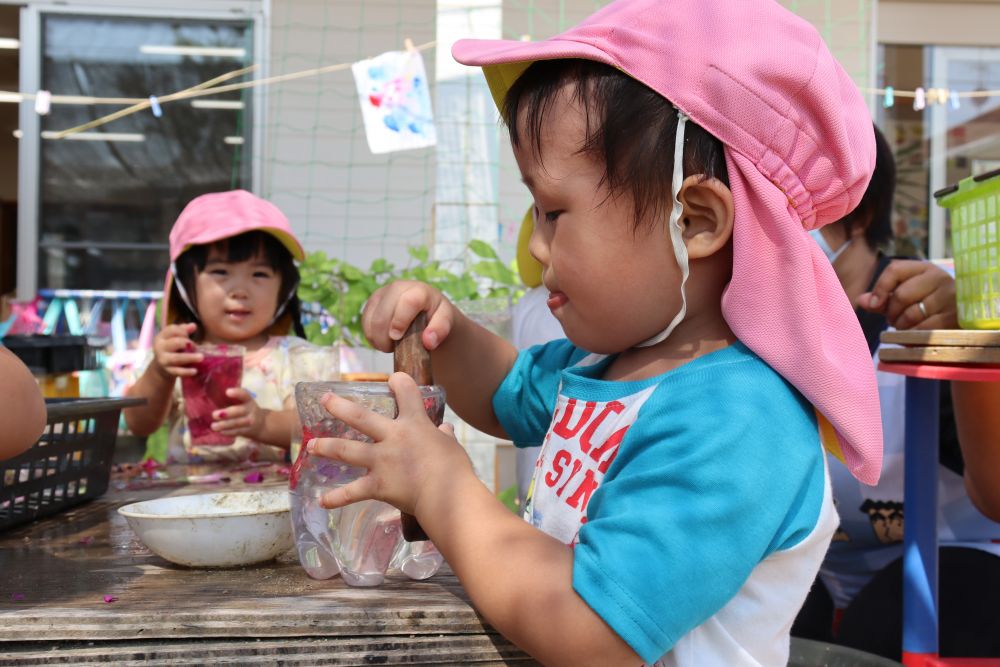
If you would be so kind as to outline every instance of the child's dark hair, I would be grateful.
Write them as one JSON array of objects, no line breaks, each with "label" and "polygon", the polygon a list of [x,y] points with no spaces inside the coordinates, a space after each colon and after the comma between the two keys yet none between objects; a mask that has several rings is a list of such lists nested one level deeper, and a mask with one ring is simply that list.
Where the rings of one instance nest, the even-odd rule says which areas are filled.
[{"label": "child's dark hair", "polygon": [[870,248],[877,250],[885,247],[893,237],[892,222],[893,203],[896,184],[896,166],[894,156],[886,138],[878,128],[874,127],[876,150],[876,159],[875,168],[868,186],[858,206],[841,220],[848,233],[848,238],[855,227],[865,227],[865,239]]},{"label": "child's dark hair", "polygon": [[287,304],[279,321],[284,317],[290,318],[294,332],[298,337],[306,338],[301,321],[301,308],[299,299],[296,293],[300,278],[298,270],[288,249],[274,235],[261,231],[251,231],[211,243],[193,246],[180,255],[175,262],[177,274],[171,288],[170,302],[175,304],[178,322],[196,322],[199,326],[198,337],[202,335],[201,324],[195,315],[180,296],[176,282],[180,281],[192,301],[197,303],[196,276],[205,269],[211,248],[215,248],[229,262],[242,262],[259,256],[263,258],[272,269],[280,274],[281,280],[278,298],[279,307],[288,298]]},{"label": "child's dark hair", "polygon": [[[508,91],[502,110],[514,147],[520,147],[525,141],[540,159],[545,117],[565,83],[575,83],[573,98],[585,110],[587,127],[585,142],[579,150],[606,165],[602,184],[607,186],[611,197],[629,194],[633,198],[636,228],[644,220],[661,220],[672,205],[670,199],[675,138],[678,121],[676,109],[663,96],[613,67],[594,61],[579,59],[542,60],[531,64]],[[684,174],[698,174],[729,184],[722,142],[689,120],[685,128]]]}]

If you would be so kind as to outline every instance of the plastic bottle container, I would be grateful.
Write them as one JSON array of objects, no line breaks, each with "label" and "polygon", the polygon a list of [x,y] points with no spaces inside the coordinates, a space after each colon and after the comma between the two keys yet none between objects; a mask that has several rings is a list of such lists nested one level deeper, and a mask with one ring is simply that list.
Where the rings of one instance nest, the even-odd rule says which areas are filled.
[{"label": "plastic bottle container", "polygon": [[[365,469],[349,466],[323,457],[311,456],[304,447],[295,461],[290,477],[291,510],[295,540],[300,562],[310,577],[325,580],[340,573],[347,584],[354,586],[375,586],[381,584],[389,567],[396,567],[413,579],[424,579],[434,574],[444,560],[430,542],[407,543],[402,538],[399,510],[378,500],[363,501],[335,510],[326,510],[319,505],[319,498],[327,491],[352,481],[365,473]],[[371,442],[369,438],[329,415],[320,402],[324,395],[332,393],[355,401],[380,414],[395,418],[397,411],[394,396],[386,383],[362,382],[307,382],[296,384],[296,404],[303,431],[303,444],[316,437],[336,437]],[[445,404],[444,389],[437,386],[421,386],[421,391],[428,414],[435,424],[442,423]]]},{"label": "plastic bottle container", "polygon": [[228,397],[226,391],[231,388],[238,388],[242,385],[244,347],[239,345],[221,345],[203,344],[196,347],[196,351],[203,355],[203,360],[195,366],[197,373],[193,376],[183,376],[181,380],[185,411],[193,445],[231,445],[236,438],[212,431],[212,413],[216,410],[233,405],[237,402]]}]

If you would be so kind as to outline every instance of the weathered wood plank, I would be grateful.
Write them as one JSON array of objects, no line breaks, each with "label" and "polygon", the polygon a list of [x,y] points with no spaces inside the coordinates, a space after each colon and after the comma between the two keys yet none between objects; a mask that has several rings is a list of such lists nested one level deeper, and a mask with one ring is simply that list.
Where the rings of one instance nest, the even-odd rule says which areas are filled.
[{"label": "weathered wood plank", "polygon": [[302,638],[275,640],[149,642],[145,643],[130,642],[94,645],[56,645],[41,651],[36,644],[6,647],[0,665],[14,667],[31,665],[93,664],[138,665],[182,665],[215,663],[305,665],[513,665],[528,667],[538,664],[497,635],[444,635],[439,637],[319,638]]},{"label": "weathered wood plank", "polygon": [[881,342],[910,346],[961,346],[984,347],[1000,347],[1000,330],[965,330],[937,329],[935,330],[921,330],[887,331],[881,334]]},{"label": "weathered wood plank", "polygon": [[[535,664],[481,621],[456,578],[446,569],[427,581],[417,582],[397,573],[378,588],[349,588],[339,577],[322,582],[307,578],[292,551],[270,563],[236,569],[189,569],[166,562],[148,551],[115,510],[122,504],[164,495],[236,489],[243,485],[235,477],[232,485],[206,487],[114,489],[102,498],[53,517],[0,534],[0,664],[122,663],[191,664],[192,651],[203,651],[204,661],[246,664],[279,660],[288,664]],[[106,604],[103,596],[113,596],[118,599]]]},{"label": "weathered wood plank", "polygon": [[886,362],[935,363],[972,364],[1000,364],[1000,347],[971,347],[949,346],[914,346],[897,348],[883,347],[879,349],[879,360]]}]

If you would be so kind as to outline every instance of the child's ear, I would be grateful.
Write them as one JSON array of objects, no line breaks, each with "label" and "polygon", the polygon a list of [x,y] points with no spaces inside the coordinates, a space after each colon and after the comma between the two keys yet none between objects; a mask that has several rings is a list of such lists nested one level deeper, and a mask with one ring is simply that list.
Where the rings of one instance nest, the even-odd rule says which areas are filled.
[{"label": "child's ear", "polygon": [[684,229],[683,234],[690,259],[709,257],[724,247],[731,237],[734,221],[734,207],[732,193],[726,185],[716,178],[705,179],[703,175],[694,175],[686,177],[677,197],[683,206],[681,221]]}]

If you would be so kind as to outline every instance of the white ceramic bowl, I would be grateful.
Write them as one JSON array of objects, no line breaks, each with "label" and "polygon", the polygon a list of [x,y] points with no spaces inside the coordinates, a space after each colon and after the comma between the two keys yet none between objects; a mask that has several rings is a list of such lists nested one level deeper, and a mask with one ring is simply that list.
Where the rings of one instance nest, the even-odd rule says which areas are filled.
[{"label": "white ceramic bowl", "polygon": [[118,510],[143,543],[152,551],[166,560],[190,567],[228,567],[252,564],[273,559],[293,546],[289,496],[286,488],[243,492],[216,493],[162,498],[125,505]]}]

